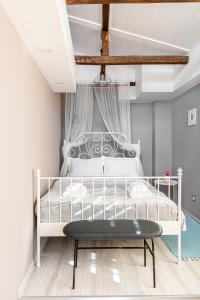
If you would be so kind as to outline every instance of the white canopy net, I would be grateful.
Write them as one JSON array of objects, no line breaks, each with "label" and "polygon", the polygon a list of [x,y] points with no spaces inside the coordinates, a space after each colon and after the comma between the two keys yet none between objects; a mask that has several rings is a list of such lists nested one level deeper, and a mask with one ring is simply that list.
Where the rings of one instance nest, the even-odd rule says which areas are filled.
[{"label": "white canopy net", "polygon": [[[138,147],[131,143],[130,107],[130,94],[126,99],[122,99],[119,92],[119,86],[115,84],[110,83],[107,85],[102,86],[82,85],[77,85],[76,93],[66,94],[65,105],[65,140],[62,148],[64,160],[60,174],[62,176],[66,176],[68,156],[87,158],[102,156],[103,155],[117,157],[134,157],[138,151]],[[96,98],[102,117],[108,132],[97,133],[91,132],[93,116],[93,106],[94,96]]]}]

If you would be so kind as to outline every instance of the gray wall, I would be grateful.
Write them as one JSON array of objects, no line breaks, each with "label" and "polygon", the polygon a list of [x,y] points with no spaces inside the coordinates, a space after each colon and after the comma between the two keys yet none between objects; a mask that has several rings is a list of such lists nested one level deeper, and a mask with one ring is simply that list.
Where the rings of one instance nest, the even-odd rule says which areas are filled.
[{"label": "gray wall", "polygon": [[154,114],[153,121],[154,119],[153,131],[154,147],[153,152],[154,154],[153,161],[155,161],[153,173],[153,175],[159,176],[162,175],[164,169],[172,169],[172,141],[171,118],[171,102],[161,101],[163,102],[155,102],[154,105]]},{"label": "gray wall", "polygon": [[132,104],[131,107],[131,115],[132,137],[132,142],[137,142],[138,138],[140,140],[141,144],[141,158],[143,165],[145,175],[150,176],[152,175],[152,104]]},{"label": "gray wall", "polygon": [[[183,169],[183,207],[191,213],[200,219],[200,121],[199,117],[200,107],[200,84],[189,91],[172,102],[172,146],[173,168],[174,174],[180,165]],[[187,125],[187,110],[197,107],[197,125],[189,127]],[[192,201],[192,197],[193,193],[197,198],[195,202]]]},{"label": "gray wall", "polygon": [[132,141],[141,140],[141,145],[142,153],[141,157],[144,169],[144,173],[148,176],[155,175],[157,176],[162,175],[163,169],[172,169],[172,144],[171,121],[171,106],[170,102],[162,101],[164,102],[158,102],[146,104],[131,104],[131,114],[132,136]]}]

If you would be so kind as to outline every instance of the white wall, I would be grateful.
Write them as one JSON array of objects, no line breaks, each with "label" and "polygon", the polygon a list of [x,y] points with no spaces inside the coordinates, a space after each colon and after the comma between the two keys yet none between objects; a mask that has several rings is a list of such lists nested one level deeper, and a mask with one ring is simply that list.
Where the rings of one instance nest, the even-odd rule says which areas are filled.
[{"label": "white wall", "polygon": [[0,124],[0,189],[1,193],[0,200],[0,288],[0,298],[4,300],[16,300],[18,287],[33,258],[34,204],[35,197],[34,192],[32,171],[39,167],[43,170],[43,174],[54,175],[58,174],[60,137],[61,128],[60,123],[60,95],[52,92],[33,59],[32,58],[2,8],[0,6]]}]

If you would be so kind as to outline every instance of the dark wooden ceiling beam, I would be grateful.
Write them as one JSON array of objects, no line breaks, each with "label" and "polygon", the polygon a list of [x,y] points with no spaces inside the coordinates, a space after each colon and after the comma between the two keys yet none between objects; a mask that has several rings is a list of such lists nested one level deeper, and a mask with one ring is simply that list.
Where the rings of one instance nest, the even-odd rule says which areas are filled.
[{"label": "dark wooden ceiling beam", "polygon": [[[110,5],[108,4],[103,4],[102,9],[102,48],[101,55],[104,56],[109,56],[109,21],[110,9]],[[103,79],[105,79],[106,69],[106,65],[101,65],[101,75]]]},{"label": "dark wooden ceiling beam", "polygon": [[108,31],[102,31],[102,55],[105,56],[109,56],[109,35]]},{"label": "dark wooden ceiling beam", "polygon": [[144,65],[151,64],[187,64],[189,60],[189,56],[75,56],[75,58],[76,64],[83,65],[141,65],[146,64]]},{"label": "dark wooden ceiling beam", "polygon": [[109,19],[110,9],[110,5],[108,4],[103,4],[102,13],[102,29],[103,31],[107,31],[108,33],[109,27]]},{"label": "dark wooden ceiling beam", "polygon": [[66,4],[103,4],[102,9],[102,45],[101,56],[75,56],[75,60],[77,64],[86,65],[101,65],[101,74],[102,78],[105,78],[106,70],[106,65],[125,65],[162,64],[187,64],[189,60],[189,56],[109,56],[109,24],[110,4],[117,3],[138,3],[136,4],[145,3],[172,3],[195,2],[200,2],[200,0],[155,0],[66,0]]},{"label": "dark wooden ceiling beam", "polygon": [[116,4],[123,3],[136,4],[140,4],[157,3],[185,3],[200,2],[200,0],[65,0],[66,4],[70,5],[93,4]]},{"label": "dark wooden ceiling beam", "polygon": [[[102,56],[109,56],[109,35],[108,31],[102,31]],[[106,65],[101,65],[101,76],[105,77],[104,78],[105,80],[106,69]]]}]

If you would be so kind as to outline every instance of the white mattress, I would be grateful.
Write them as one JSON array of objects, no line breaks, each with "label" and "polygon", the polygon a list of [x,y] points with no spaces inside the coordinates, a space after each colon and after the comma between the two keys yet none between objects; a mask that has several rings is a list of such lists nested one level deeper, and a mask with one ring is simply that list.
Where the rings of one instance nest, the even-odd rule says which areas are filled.
[{"label": "white mattress", "polygon": [[[121,219],[127,218],[130,219],[147,219],[154,221],[158,221],[158,214],[160,221],[172,221],[177,219],[177,207],[176,203],[168,198],[164,193],[160,192],[151,185],[149,184],[149,189],[152,193],[146,197],[140,192],[138,199],[131,198],[127,190],[127,185],[123,182],[120,183],[120,179],[117,179],[116,190],[116,197],[115,194],[115,185],[113,180],[106,179],[105,186],[102,180],[95,179],[94,190],[93,194],[93,185],[91,180],[85,179],[83,183],[86,193],[83,193],[83,197],[75,195],[63,195],[69,185],[69,178],[65,181],[61,180],[61,193],[60,190],[60,181],[58,180],[54,183],[49,192],[46,193],[41,199],[41,205],[40,209],[41,213],[41,222],[49,222],[49,210],[50,212],[50,222],[67,222],[84,219],[96,219],[114,219],[112,218]],[[182,229],[186,230],[185,218],[184,214],[182,212]],[[74,183],[81,183],[80,179],[76,179]],[[105,217],[104,214],[104,205],[105,207]],[[148,208],[148,216],[147,213],[147,206]],[[50,202],[50,209],[49,206],[49,200]]]}]

